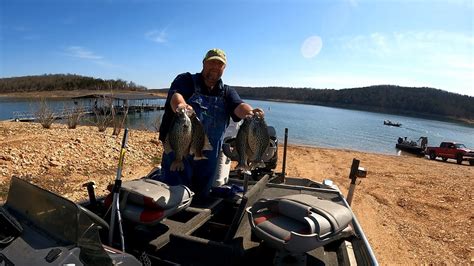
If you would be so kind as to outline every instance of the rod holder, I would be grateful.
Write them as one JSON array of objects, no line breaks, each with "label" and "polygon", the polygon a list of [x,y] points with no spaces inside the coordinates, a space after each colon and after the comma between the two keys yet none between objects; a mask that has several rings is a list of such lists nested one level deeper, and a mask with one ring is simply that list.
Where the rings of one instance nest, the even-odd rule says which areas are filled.
[{"label": "rod holder", "polygon": [[347,201],[349,205],[351,205],[355,189],[356,185],[357,175],[359,168],[360,161],[354,158],[352,164],[350,173],[349,178],[351,181],[347,197]]},{"label": "rod holder", "polygon": [[288,128],[285,128],[284,143],[283,155],[282,172],[281,174],[282,178],[282,183],[286,182],[285,181],[286,173],[286,165],[287,151],[288,133]]}]

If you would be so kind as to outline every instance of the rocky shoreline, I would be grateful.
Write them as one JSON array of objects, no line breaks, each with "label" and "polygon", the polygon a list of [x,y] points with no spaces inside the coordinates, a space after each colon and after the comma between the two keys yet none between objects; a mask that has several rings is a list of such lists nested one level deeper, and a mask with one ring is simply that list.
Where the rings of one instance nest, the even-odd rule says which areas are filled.
[{"label": "rocky shoreline", "polygon": [[[68,129],[66,125],[54,123],[51,129],[43,129],[41,125],[37,123],[0,122],[0,143],[2,143],[0,150],[0,199],[4,200],[9,179],[13,175],[24,177],[43,187],[48,187],[54,192],[61,194],[74,201],[80,200],[85,198],[84,192],[81,181],[86,182],[92,180],[96,183],[98,194],[104,194],[106,186],[114,180],[117,167],[123,132],[118,136],[112,136],[112,128],[100,133],[95,127],[81,126],[75,129]],[[156,132],[132,130],[129,135],[128,147],[126,152],[123,173],[124,180],[136,178],[147,174],[159,160],[162,152],[161,143],[159,146]]]},{"label": "rocky shoreline", "polygon": [[[352,159],[357,158],[368,171],[367,178],[361,180],[357,187],[352,207],[371,245],[380,264],[459,264],[468,265],[474,263],[474,234],[472,227],[474,217],[471,210],[473,205],[474,167],[467,164],[459,165],[450,160],[446,162],[410,156],[394,156],[335,149],[330,149],[289,145],[287,153],[287,176],[308,178],[317,181],[329,178],[333,180],[346,196],[349,185],[348,177]],[[51,129],[43,129],[39,123],[4,122],[0,123],[0,200],[5,201],[11,176],[16,175],[74,201],[87,199],[87,190],[81,185],[94,180],[98,196],[108,192],[105,188],[115,180],[123,131],[117,136],[112,136],[112,128],[100,133],[96,127],[80,126],[73,130],[62,124],[53,124]],[[161,162],[162,147],[157,132],[130,130],[122,180],[136,179],[145,175]],[[279,147],[279,158],[282,158],[283,149]],[[281,172],[281,160],[276,170]]]}]

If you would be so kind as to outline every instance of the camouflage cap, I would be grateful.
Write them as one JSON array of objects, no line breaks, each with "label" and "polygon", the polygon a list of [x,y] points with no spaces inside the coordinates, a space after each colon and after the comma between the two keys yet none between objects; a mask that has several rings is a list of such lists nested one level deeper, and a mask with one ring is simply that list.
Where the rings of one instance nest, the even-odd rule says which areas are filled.
[{"label": "camouflage cap", "polygon": [[227,63],[226,55],[224,51],[220,49],[215,48],[210,50],[206,53],[206,54],[203,60],[203,62],[214,59],[218,60],[224,63],[224,64],[228,64]]}]

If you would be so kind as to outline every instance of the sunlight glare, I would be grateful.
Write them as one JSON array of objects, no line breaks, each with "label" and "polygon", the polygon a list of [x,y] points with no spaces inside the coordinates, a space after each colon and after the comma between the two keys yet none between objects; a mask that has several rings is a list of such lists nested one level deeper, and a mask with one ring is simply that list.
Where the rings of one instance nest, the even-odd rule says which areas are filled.
[{"label": "sunlight glare", "polygon": [[317,55],[318,55],[322,48],[322,39],[318,36],[310,36],[310,37],[306,39],[303,43],[301,47],[301,52],[304,58],[311,58],[316,56]]}]

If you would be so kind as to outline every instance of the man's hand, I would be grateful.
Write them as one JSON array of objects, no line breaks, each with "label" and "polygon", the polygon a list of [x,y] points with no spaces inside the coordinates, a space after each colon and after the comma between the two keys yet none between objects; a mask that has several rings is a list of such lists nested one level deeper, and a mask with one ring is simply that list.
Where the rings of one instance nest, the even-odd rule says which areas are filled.
[{"label": "man's hand", "polygon": [[192,106],[188,105],[183,97],[180,93],[176,92],[175,92],[172,97],[171,100],[171,107],[174,112],[177,112],[181,110],[186,110],[186,112],[188,115],[188,116],[193,113],[194,113]]},{"label": "man's hand", "polygon": [[249,118],[255,115],[256,116],[260,118],[264,118],[264,112],[263,110],[259,108],[256,108],[251,110],[247,113],[246,117]]},{"label": "man's hand", "polygon": [[182,110],[186,110],[185,111],[188,116],[191,116],[194,112],[194,111],[192,106],[187,104],[188,103],[179,103],[175,111],[176,113]]},{"label": "man's hand", "polygon": [[249,104],[245,103],[242,103],[238,105],[234,111],[234,114],[241,119],[242,119],[254,116],[252,115],[257,115],[258,117],[263,118],[264,116],[264,112],[262,109],[258,108],[252,108]]},{"label": "man's hand", "polygon": [[264,118],[264,112],[263,110],[259,108],[256,108],[252,110],[252,113],[260,118]]}]

